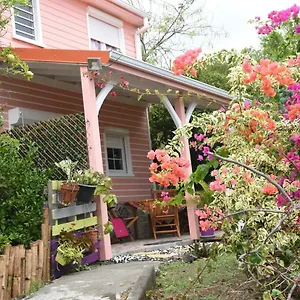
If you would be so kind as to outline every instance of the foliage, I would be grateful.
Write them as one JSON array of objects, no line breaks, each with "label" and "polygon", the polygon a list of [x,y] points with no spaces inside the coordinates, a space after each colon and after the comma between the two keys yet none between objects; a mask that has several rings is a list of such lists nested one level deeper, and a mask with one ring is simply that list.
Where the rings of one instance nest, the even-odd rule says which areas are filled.
[{"label": "foliage", "polygon": [[68,159],[64,160],[63,160],[58,163],[55,163],[55,165],[59,168],[66,174],[67,178],[67,183],[70,184],[74,183],[74,172],[76,167],[78,163],[76,160],[76,162],[72,162],[72,160]]},{"label": "foliage", "polygon": [[199,225],[201,229],[201,230],[206,231],[211,228],[214,230],[218,230],[219,224],[222,224],[222,219],[224,215],[220,209],[218,207],[212,210],[206,205],[205,204],[203,209],[196,210],[196,214],[199,218]]},{"label": "foliage", "polygon": [[[182,146],[181,136],[191,137],[196,132],[196,141],[190,145],[199,153],[198,159],[207,161],[196,170],[187,181],[179,180],[177,186],[180,191],[178,195],[184,200],[184,190],[193,195],[193,185],[199,183],[210,168],[205,164],[214,164],[215,169],[211,174],[215,179],[208,185],[213,194],[213,201],[210,205],[211,209],[220,209],[227,214],[218,218],[222,223],[223,237],[226,247],[222,244],[214,250],[219,253],[225,250],[234,252],[251,278],[262,288],[264,299],[291,299],[299,290],[300,268],[300,240],[299,235],[300,213],[300,142],[299,127],[300,113],[299,79],[300,56],[292,56],[288,61],[278,62],[262,58],[258,63],[254,59],[246,60],[239,66],[233,68],[230,82],[236,95],[228,108],[195,116],[191,124],[177,130],[173,139],[166,148],[168,155],[175,157]],[[297,37],[288,39],[292,49],[297,49],[299,18],[300,7],[295,6],[283,12],[271,12],[271,19],[275,14],[278,25],[272,27],[272,31],[279,32],[284,25],[293,29],[289,34]],[[169,178],[172,173],[172,165],[161,174],[158,182],[170,183]],[[191,70],[196,62],[191,65],[184,66],[184,70]],[[241,221],[244,225],[242,229],[238,230]],[[245,96],[249,96],[249,100],[245,100]]]},{"label": "foliage", "polygon": [[88,170],[78,170],[74,175],[74,179],[78,184],[82,184],[96,186],[102,184],[102,183],[104,180],[112,182],[108,179],[105,178],[107,177],[102,173],[95,171],[91,169],[86,169]]},{"label": "foliage", "polygon": [[161,104],[152,104],[149,109],[149,116],[150,134],[152,146],[152,149],[162,148],[165,147],[168,142],[168,140],[172,139],[174,135],[173,132],[176,128],[175,124],[167,110],[164,105],[160,103]]},{"label": "foliage", "polygon": [[108,234],[112,232],[113,232],[113,227],[112,222],[108,221],[105,225],[104,223],[104,234]]},{"label": "foliage", "polygon": [[[204,8],[202,4],[194,0],[182,0],[178,3],[163,3],[150,0],[146,2],[139,0],[127,0],[127,2],[143,10],[148,11],[151,16],[148,30],[140,35],[142,47],[142,56],[143,60],[155,65],[159,65],[167,68],[171,68],[171,62],[174,56],[174,52],[179,51],[183,51],[186,49],[186,45],[192,41],[196,37],[204,37],[216,35],[220,35],[222,33],[220,30],[209,25],[204,15]],[[149,8],[144,4],[149,4]]]},{"label": "foliage", "polygon": [[86,234],[77,234],[71,230],[62,230],[59,236],[59,245],[57,249],[58,256],[57,261],[63,265],[71,263],[77,265],[79,265],[83,257],[83,253],[90,250],[93,246],[90,240]]},{"label": "foliage", "polygon": [[34,164],[34,160],[37,150],[34,146],[28,145],[29,150],[25,157],[21,156],[19,151],[21,143],[18,141],[4,135],[0,135],[0,217],[0,249],[7,243],[11,243],[12,245],[23,244],[27,246],[32,242],[40,238],[43,207],[45,200],[43,193],[44,189],[47,184],[47,176],[46,172],[37,169]]},{"label": "foliage", "polygon": [[299,7],[295,3],[293,6],[284,10],[280,11],[273,11],[268,14],[268,19],[265,21],[261,21],[260,17],[256,17],[252,22],[255,22],[257,25],[257,31],[261,38],[261,43],[264,57],[273,60],[278,61],[282,61],[300,52],[300,37],[299,14]]},{"label": "foliage", "polygon": [[226,300],[251,300],[258,299],[258,292],[252,284],[242,284],[247,279],[242,270],[238,268],[238,264],[233,254],[227,254],[220,257],[215,261],[211,261],[199,279],[197,278],[199,273],[204,267],[208,260],[202,258],[191,263],[175,262],[163,264],[160,269],[157,279],[156,290],[148,292],[150,299],[174,299],[178,300],[185,299],[192,299],[215,300],[219,299]]},{"label": "foliage", "polygon": [[[13,49],[10,47],[3,47],[0,52],[0,59],[4,61],[6,64],[3,68],[3,65],[0,69],[1,74],[5,74],[22,75],[26,77],[29,81],[33,77],[33,73],[29,69],[28,65],[26,63],[19,59],[19,57],[13,53]],[[11,11],[10,9],[16,5],[27,5],[29,0],[1,0],[0,5],[0,36],[4,36],[7,31],[6,27],[10,20],[11,16]]]}]

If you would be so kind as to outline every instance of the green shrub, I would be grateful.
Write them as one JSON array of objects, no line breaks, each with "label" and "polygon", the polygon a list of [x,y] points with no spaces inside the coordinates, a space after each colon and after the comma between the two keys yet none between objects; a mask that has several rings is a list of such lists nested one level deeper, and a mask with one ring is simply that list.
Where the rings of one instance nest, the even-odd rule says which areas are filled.
[{"label": "green shrub", "polygon": [[41,230],[40,226],[42,221],[43,205],[45,198],[43,191],[47,183],[47,175],[45,171],[38,170],[35,166],[33,160],[38,150],[32,145],[27,145],[28,150],[26,154],[21,156],[19,151],[21,143],[17,140],[11,138],[5,135],[0,135],[0,251],[5,244],[9,243],[13,245],[22,244],[28,246],[31,242],[40,238]]}]

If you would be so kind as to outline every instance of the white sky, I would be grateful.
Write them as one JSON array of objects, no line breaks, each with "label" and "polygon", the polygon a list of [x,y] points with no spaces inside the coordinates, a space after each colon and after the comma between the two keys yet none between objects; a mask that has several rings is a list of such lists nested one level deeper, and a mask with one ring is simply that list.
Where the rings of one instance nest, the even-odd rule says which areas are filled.
[{"label": "white sky", "polygon": [[[219,28],[223,28],[227,33],[227,37],[216,37],[209,41],[206,38],[205,42],[202,37],[197,38],[192,42],[187,45],[187,49],[202,47],[204,52],[210,52],[219,50],[224,48],[227,49],[235,48],[239,50],[248,46],[258,46],[258,36],[256,32],[254,24],[249,24],[248,21],[255,18],[255,16],[259,16],[263,19],[266,19],[269,12],[273,10],[281,10],[290,7],[294,4],[300,5],[300,0],[195,0],[197,4],[202,2],[204,5],[204,14],[211,25]],[[168,2],[173,4],[182,2],[182,0],[153,0],[157,3]],[[141,0],[145,4],[149,4],[148,0]]]},{"label": "white sky", "polygon": [[[300,5],[300,0],[206,0],[205,9],[205,13],[208,19],[211,20],[211,24],[218,27],[222,27],[228,33],[228,37],[218,38],[218,37],[211,41],[213,45],[213,50],[206,46],[203,47],[204,52],[215,50],[219,50],[223,48],[228,49],[234,48],[239,49],[248,46],[258,46],[258,36],[256,32],[254,24],[249,24],[248,21],[256,16],[260,16],[264,19],[266,19],[269,12],[273,10],[281,10],[290,7],[295,3]],[[195,0],[199,2],[203,0]]]}]

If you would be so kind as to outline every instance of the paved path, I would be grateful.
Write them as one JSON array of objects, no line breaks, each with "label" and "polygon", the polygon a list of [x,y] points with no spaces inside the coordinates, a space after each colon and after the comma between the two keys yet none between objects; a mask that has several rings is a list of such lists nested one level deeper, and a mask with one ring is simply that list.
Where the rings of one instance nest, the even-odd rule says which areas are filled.
[{"label": "paved path", "polygon": [[55,300],[114,300],[121,299],[120,297],[121,293],[132,287],[141,273],[144,266],[147,265],[159,266],[159,262],[147,262],[135,262],[123,264],[115,264],[92,267],[94,269],[87,271],[83,271],[71,274],[58,279],[41,289],[36,293],[26,298],[32,300],[44,300],[48,299]]}]

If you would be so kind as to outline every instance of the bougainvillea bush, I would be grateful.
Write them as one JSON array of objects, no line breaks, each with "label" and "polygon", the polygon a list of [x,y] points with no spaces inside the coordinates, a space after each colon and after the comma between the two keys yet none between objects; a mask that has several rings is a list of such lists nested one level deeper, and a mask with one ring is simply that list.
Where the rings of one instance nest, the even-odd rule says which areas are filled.
[{"label": "bougainvillea bush", "polygon": [[[269,14],[269,20],[265,23],[260,20],[259,34],[270,34],[285,30],[290,37],[291,49],[296,49],[286,60],[277,62],[270,59],[263,59],[258,62],[246,59],[241,66],[234,68],[230,80],[235,87],[232,101],[227,108],[194,117],[191,124],[178,130],[174,138],[163,153],[168,156],[167,165],[163,161],[151,166],[152,179],[166,186],[171,183],[181,191],[172,203],[179,204],[184,198],[185,193],[194,194],[193,186],[201,182],[206,174],[213,168],[211,175],[214,179],[208,187],[213,193],[213,202],[208,206],[212,211],[217,209],[223,212],[219,218],[205,222],[202,227],[216,227],[221,221],[224,234],[223,241],[215,252],[230,251],[235,253],[242,266],[257,285],[261,288],[264,299],[294,299],[300,295],[300,87],[300,44],[299,19],[300,7],[296,5],[281,12],[273,12]],[[187,179],[181,174],[186,162],[181,161],[178,166],[176,154],[181,145],[180,138],[184,134],[191,138],[192,134],[197,138],[190,144],[198,153],[198,159],[202,162],[195,172]],[[190,52],[190,60],[183,56],[176,60],[173,70],[180,74],[192,68],[184,65],[185,60],[194,63],[196,52]],[[180,168],[180,177],[174,178],[178,172]]]}]

